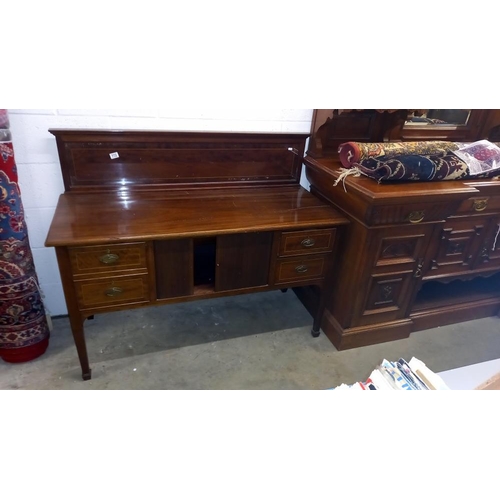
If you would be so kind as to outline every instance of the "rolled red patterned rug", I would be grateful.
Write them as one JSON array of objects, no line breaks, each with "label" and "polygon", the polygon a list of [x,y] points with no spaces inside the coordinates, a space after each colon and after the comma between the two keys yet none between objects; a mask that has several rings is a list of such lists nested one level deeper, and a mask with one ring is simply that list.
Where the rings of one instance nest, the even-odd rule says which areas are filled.
[{"label": "rolled red patterned rug", "polygon": [[43,354],[48,346],[50,334],[28,237],[18,180],[7,110],[0,109],[0,358],[9,363],[18,363],[32,360]]}]

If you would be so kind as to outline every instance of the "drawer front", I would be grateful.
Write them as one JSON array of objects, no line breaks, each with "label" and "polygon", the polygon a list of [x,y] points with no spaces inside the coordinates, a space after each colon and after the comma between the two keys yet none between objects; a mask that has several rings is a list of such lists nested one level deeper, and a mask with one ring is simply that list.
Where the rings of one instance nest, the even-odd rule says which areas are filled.
[{"label": "drawer front", "polygon": [[500,196],[476,196],[467,199],[460,205],[455,215],[475,215],[485,213],[500,212]]},{"label": "drawer front", "polygon": [[289,232],[282,233],[280,243],[279,256],[286,256],[317,253],[328,252],[332,251],[335,238],[335,229],[327,229],[323,230],[316,230]]},{"label": "drawer front", "polygon": [[312,256],[304,257],[279,259],[276,263],[275,284],[294,282],[307,281],[324,278],[327,267],[327,256],[323,255],[321,256]]},{"label": "drawer front", "polygon": [[374,225],[399,224],[408,224],[415,225],[428,222],[443,220],[453,214],[456,208],[456,204],[447,202],[448,203],[438,203],[428,204],[424,203],[401,205],[388,205],[375,207],[368,213],[367,220],[368,223]]},{"label": "drawer front", "polygon": [[138,276],[130,276],[113,279],[106,279],[75,282],[76,290],[80,307],[83,310],[93,308],[99,308],[107,306],[113,306],[126,304],[145,303],[149,302],[148,279],[148,275],[140,275]]},{"label": "drawer front", "polygon": [[146,245],[143,243],[136,243],[126,244],[120,244],[69,248],[69,250],[73,274],[74,276],[101,273],[134,269],[146,269]]}]

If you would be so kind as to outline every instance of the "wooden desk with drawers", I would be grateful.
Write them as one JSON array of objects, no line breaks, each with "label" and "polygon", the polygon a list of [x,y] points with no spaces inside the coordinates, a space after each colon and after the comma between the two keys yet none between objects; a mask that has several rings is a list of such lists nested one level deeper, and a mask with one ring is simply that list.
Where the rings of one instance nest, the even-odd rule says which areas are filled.
[{"label": "wooden desk with drawers", "polygon": [[[91,378],[84,333],[84,320],[97,313],[162,304],[261,291],[309,286],[315,287],[323,298],[325,279],[332,272],[338,232],[349,220],[299,185],[306,134],[261,134],[72,130],[49,130],[56,137],[66,192],[60,197],[46,242],[47,246],[55,247],[72,330],[85,381]],[[312,335],[318,335],[323,313],[323,299],[314,312]]]}]

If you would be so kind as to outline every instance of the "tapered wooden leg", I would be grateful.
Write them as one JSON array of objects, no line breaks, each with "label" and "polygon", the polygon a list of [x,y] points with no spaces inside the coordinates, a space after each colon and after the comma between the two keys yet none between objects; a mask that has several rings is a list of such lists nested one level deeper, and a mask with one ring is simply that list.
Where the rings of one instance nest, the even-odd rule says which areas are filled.
[{"label": "tapered wooden leg", "polygon": [[56,253],[65,296],[70,324],[81,366],[83,380],[89,380],[91,376],[84,334],[84,329],[83,325],[85,318],[79,311],[78,302],[72,277],[72,269],[67,247],[56,247]]},{"label": "tapered wooden leg", "polygon": [[70,323],[72,332],[80,363],[82,371],[82,376],[83,380],[91,380],[91,370],[89,364],[84,331],[84,319],[80,317],[76,318],[72,318],[70,315]]}]

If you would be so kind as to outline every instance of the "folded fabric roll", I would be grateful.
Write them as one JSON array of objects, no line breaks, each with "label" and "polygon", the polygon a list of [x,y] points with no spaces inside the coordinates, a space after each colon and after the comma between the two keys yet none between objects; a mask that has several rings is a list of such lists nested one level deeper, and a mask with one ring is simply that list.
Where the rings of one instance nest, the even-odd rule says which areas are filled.
[{"label": "folded fabric roll", "polygon": [[452,153],[447,154],[414,155],[400,155],[393,157],[387,156],[368,158],[361,161],[352,166],[353,170],[381,182],[382,181],[399,181],[403,180],[414,181],[423,181],[454,180],[466,178],[469,174],[469,171],[467,163]]},{"label": "folded fabric roll", "polygon": [[376,143],[363,143],[352,141],[340,144],[338,151],[340,160],[344,168],[349,168],[365,159],[372,158],[383,157],[388,158],[403,155],[433,155],[446,154],[459,149],[460,143],[445,141],[398,142]]}]

